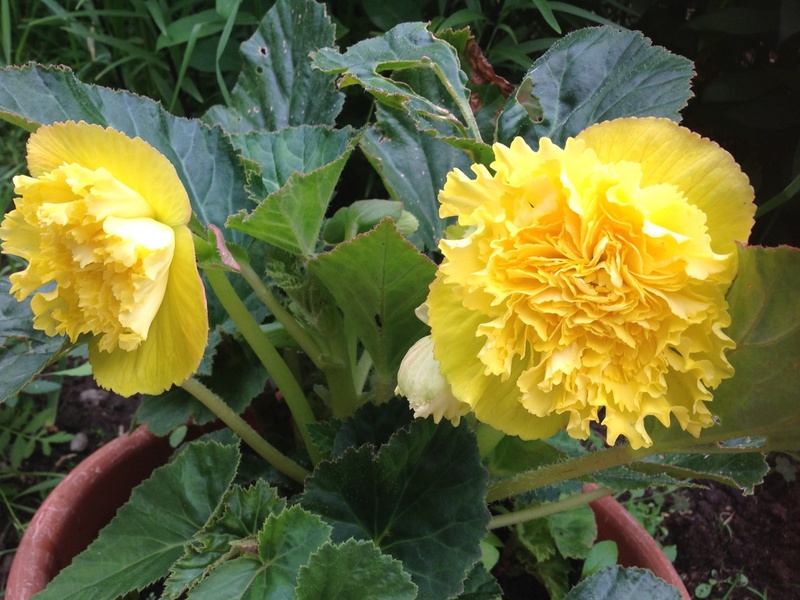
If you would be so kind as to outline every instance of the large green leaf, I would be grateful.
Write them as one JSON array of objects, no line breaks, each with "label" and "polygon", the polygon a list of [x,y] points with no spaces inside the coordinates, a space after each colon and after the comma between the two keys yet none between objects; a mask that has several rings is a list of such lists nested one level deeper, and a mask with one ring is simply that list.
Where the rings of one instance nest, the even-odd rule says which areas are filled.
[{"label": "large green leaf", "polygon": [[51,582],[45,590],[36,596],[37,600],[106,600],[146,586],[167,575],[171,566],[184,552],[186,544],[190,543],[215,511],[231,483],[239,463],[239,454],[236,446],[223,446],[213,442],[196,442],[187,446],[173,462],[154,471],[150,478],[134,489],[130,499],[94,542]]},{"label": "large green leaf", "polygon": [[67,68],[45,68],[34,64],[22,68],[8,67],[0,70],[0,117],[34,131],[39,125],[68,120],[84,121],[114,128],[132,137],[140,137],[162,153],[174,166],[189,195],[193,210],[203,225],[224,223],[229,215],[249,205],[245,187],[244,171],[228,139],[219,128],[211,128],[200,121],[172,116],[152,99],[82,83]]},{"label": "large green leaf", "polygon": [[313,555],[307,564],[300,569],[296,591],[298,600],[412,600],[417,597],[417,587],[403,569],[400,562],[380,553],[379,549],[371,542],[349,540],[339,546],[326,544]]},{"label": "large green leaf", "polygon": [[577,585],[568,593],[564,600],[630,599],[665,600],[681,600],[682,596],[678,589],[668,584],[648,570],[635,568],[624,568],[616,566],[596,572],[591,575]]},{"label": "large green leaf", "polygon": [[333,461],[320,464],[309,479],[301,503],[305,508],[319,514],[334,527],[332,538],[336,542],[351,538],[372,540],[385,552],[400,560],[420,589],[418,598],[446,598],[461,592],[466,571],[480,558],[479,542],[484,537],[489,516],[485,503],[487,475],[481,464],[475,440],[467,425],[455,428],[445,421],[437,425],[429,419],[415,421],[407,431],[401,431],[375,454],[372,445],[349,450]]},{"label": "large green leaf", "polygon": [[380,382],[392,382],[400,362],[411,345],[424,334],[426,327],[415,315],[414,310],[425,301],[428,285],[435,275],[435,265],[421,254],[398,233],[391,221],[387,219],[371,232],[358,236],[351,241],[341,244],[331,252],[319,256],[309,263],[309,270],[325,284],[371,356]]},{"label": "large green leaf", "polygon": [[380,175],[393,200],[402,202],[407,210],[418,219],[420,226],[417,234],[425,247],[432,249],[437,246],[446,224],[439,216],[438,194],[444,185],[447,174],[456,167],[467,173],[473,162],[465,152],[419,130],[412,119],[399,110],[377,107],[377,123],[365,132],[360,145],[370,162]]},{"label": "large green leaf", "polygon": [[324,217],[345,163],[355,146],[358,134],[350,129],[335,131],[325,128],[303,128],[274,133],[253,133],[238,142],[249,158],[263,164],[258,180],[253,184],[251,194],[268,193],[266,197],[250,214],[243,211],[232,216],[226,223],[228,227],[245,233],[294,254],[309,256],[315,251]]},{"label": "large green leaf", "polygon": [[708,405],[718,418],[719,424],[703,430],[697,441],[675,426],[667,430],[655,423],[653,427],[653,438],[655,442],[687,445],[756,436],[766,437],[765,449],[800,448],[800,324],[800,313],[796,310],[800,303],[800,250],[788,247],[766,248],[750,246],[739,249],[739,272],[727,297],[732,324],[725,332],[737,343],[727,355],[736,372],[732,378],[723,381],[714,392],[714,400]]},{"label": "large green leaf", "polygon": [[233,90],[231,107],[213,106],[203,118],[207,121],[220,124],[228,133],[242,133],[255,130],[274,131],[287,126],[306,124],[324,124],[333,125],[343,103],[343,95],[335,89],[334,76],[312,69],[309,53],[321,47],[333,46],[335,39],[335,27],[326,13],[325,6],[310,0],[278,0],[263,18],[256,33],[240,47],[240,51],[245,65]]},{"label": "large green leaf", "polygon": [[29,299],[19,303],[9,294],[10,284],[7,277],[3,276],[0,280],[0,372],[4,373],[0,381],[0,403],[15,395],[48,365],[54,354],[60,350],[66,341],[64,337],[50,337],[33,328],[33,316]]},{"label": "large green leaf", "polygon": [[[339,87],[359,84],[382,104],[405,109],[423,129],[429,129],[447,135],[465,138],[472,115],[469,107],[466,80],[454,48],[431,34],[424,23],[402,23],[381,36],[362,41],[352,46],[343,54],[332,48],[324,48],[312,54],[314,66],[325,72],[341,76]],[[414,75],[393,79],[393,75],[409,69],[422,69],[430,72],[420,78]],[[438,82],[434,89],[432,78]],[[440,90],[432,93],[432,89]]]},{"label": "large green leaf", "polygon": [[690,60],[673,54],[661,47],[654,46],[638,32],[622,31],[605,26],[576,31],[558,41],[532,65],[516,94],[507,104],[498,122],[498,141],[508,144],[516,136],[523,136],[532,147],[537,148],[539,138],[548,137],[559,145],[592,124],[616,118],[632,116],[655,116],[679,120],[679,113],[691,96],[690,81],[694,73]]},{"label": "large green leaf", "polygon": [[298,505],[274,515],[269,515],[251,545],[242,547],[242,555],[225,562],[216,568],[198,585],[191,591],[191,600],[243,600],[259,598],[294,598],[294,591],[299,569],[307,563],[312,553],[328,542],[331,529],[316,516],[305,511]]}]

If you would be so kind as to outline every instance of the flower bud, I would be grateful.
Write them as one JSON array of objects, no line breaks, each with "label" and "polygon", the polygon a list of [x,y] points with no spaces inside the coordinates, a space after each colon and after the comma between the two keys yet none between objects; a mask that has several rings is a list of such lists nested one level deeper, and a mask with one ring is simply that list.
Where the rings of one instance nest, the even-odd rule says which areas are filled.
[{"label": "flower bud", "polygon": [[469,412],[469,405],[458,401],[451,392],[449,384],[440,372],[439,363],[433,355],[433,344],[430,336],[425,336],[416,342],[409,350],[402,361],[398,373],[398,383],[395,393],[406,397],[417,418],[422,418],[432,415],[436,424],[444,417],[457,426],[462,415]]}]

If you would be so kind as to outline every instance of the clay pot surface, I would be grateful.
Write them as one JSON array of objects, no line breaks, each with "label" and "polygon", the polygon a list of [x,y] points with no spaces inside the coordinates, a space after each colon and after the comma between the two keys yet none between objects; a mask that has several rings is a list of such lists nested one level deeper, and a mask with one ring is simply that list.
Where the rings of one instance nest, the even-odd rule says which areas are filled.
[{"label": "clay pot surface", "polygon": [[153,437],[143,426],[132,433],[115,439],[100,448],[80,463],[57,485],[37,511],[23,536],[13,561],[6,588],[5,600],[26,600],[46,587],[49,582],[95,539],[99,531],[112,519],[118,508],[126,502],[135,486],[148,477],[153,470],[168,460],[171,450],[166,439]]},{"label": "clay pot surface", "polygon": [[598,528],[598,540],[614,540],[618,545],[618,564],[628,567],[644,567],[650,569],[656,575],[678,589],[685,600],[691,600],[689,593],[676,570],[659,545],[630,512],[612,497],[608,496],[589,503],[595,514]]},{"label": "clay pot surface", "polygon": [[[37,511],[21,541],[10,570],[5,600],[27,600],[37,593],[91,543],[129,497],[133,488],[150,475],[154,469],[166,463],[171,453],[167,440],[150,435],[144,426],[131,433],[109,442],[84,460],[60,482]],[[672,564],[655,541],[627,510],[613,498],[605,497],[591,503],[598,525],[598,540],[612,539],[618,543],[620,565],[649,568],[658,576],[679,589],[686,600],[690,600],[689,594]]]}]

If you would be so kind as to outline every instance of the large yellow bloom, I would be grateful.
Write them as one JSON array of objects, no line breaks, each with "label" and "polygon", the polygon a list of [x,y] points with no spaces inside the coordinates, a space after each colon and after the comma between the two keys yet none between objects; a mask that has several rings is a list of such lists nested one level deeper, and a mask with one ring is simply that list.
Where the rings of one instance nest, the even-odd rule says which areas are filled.
[{"label": "large yellow bloom", "polygon": [[478,418],[502,431],[528,439],[547,437],[564,428],[574,437],[586,438],[591,421],[603,421],[610,444],[623,434],[634,448],[651,445],[644,418],[652,415],[668,426],[672,414],[683,429],[695,435],[713,423],[710,390],[734,373],[723,352],[735,344],[721,331],[730,323],[725,296],[736,271],[736,241],[745,242],[753,225],[753,189],[730,155],[715,144],[666,119],[627,119],[606,122],[590,127],[560,148],[543,138],[536,153],[518,137],[509,146],[495,145],[494,175],[482,165],[473,166],[475,180],[456,170],[450,173],[439,197],[441,217],[456,216],[465,233],[462,238],[441,241],[444,258],[427,300],[435,356],[457,399],[470,405]]},{"label": "large yellow bloom", "polygon": [[191,213],[189,198],[171,162],[140,138],[132,139],[119,132],[86,123],[67,122],[39,128],[29,139],[27,156],[30,176],[15,176],[15,209],[8,213],[0,226],[3,252],[28,260],[27,269],[11,275],[12,292],[19,301],[33,294],[34,326],[50,335],[66,335],[73,341],[83,334],[89,334],[89,356],[97,383],[125,396],[139,392],[155,394],[181,382],[196,370],[207,342],[208,325],[204,291],[197,269],[192,238],[187,226]]}]

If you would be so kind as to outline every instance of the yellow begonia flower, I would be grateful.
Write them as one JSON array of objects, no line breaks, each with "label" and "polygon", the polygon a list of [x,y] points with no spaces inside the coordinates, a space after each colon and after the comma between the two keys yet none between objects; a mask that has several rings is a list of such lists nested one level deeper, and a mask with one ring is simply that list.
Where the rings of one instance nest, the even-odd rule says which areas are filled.
[{"label": "yellow begonia flower", "polygon": [[753,189],[730,155],[715,144],[668,120],[628,118],[605,122],[589,128],[560,148],[544,138],[535,152],[519,137],[508,147],[495,144],[494,174],[481,165],[473,166],[474,180],[454,169],[439,196],[441,217],[457,216],[465,237],[440,242],[444,258],[427,300],[435,354],[456,398],[470,405],[479,419],[502,431],[527,439],[547,437],[565,428],[572,437],[587,438],[591,421],[603,421],[610,444],[623,434],[634,448],[651,445],[644,418],[654,416],[667,427],[672,414],[683,429],[696,436],[715,421],[707,404],[712,398],[711,390],[734,372],[723,353],[735,345],[722,331],[730,323],[725,296],[736,271],[736,242],[746,242],[754,221]]},{"label": "yellow begonia flower", "polygon": [[27,158],[30,176],[15,176],[15,209],[9,212],[0,226],[3,253],[15,255],[28,261],[27,269],[10,275],[11,291],[19,301],[34,293],[31,301],[35,327],[50,335],[66,335],[73,341],[83,334],[89,334],[89,358],[98,384],[127,397],[137,392],[155,394],[183,381],[197,369],[207,343],[208,326],[205,295],[196,264],[192,236],[187,226],[191,213],[189,198],[172,164],[154,148],[139,138],[132,139],[117,131],[81,122],[68,122],[41,127],[29,138]]}]

